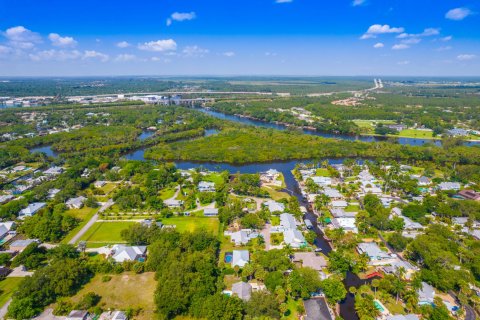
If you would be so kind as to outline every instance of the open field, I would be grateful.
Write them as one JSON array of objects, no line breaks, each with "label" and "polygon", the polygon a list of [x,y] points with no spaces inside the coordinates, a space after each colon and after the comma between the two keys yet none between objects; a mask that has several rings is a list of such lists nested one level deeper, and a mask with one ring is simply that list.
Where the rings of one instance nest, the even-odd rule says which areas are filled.
[{"label": "open field", "polygon": [[217,218],[203,217],[174,217],[170,218],[165,218],[160,221],[165,225],[175,225],[176,227],[175,229],[180,232],[190,232],[196,229],[204,228],[214,233],[218,233],[219,227],[219,222]]},{"label": "open field", "polygon": [[78,219],[82,220],[79,224],[79,225],[69,232],[66,236],[61,242],[62,243],[68,243],[83,227],[91,218],[95,213],[98,209],[96,208],[89,208],[85,207],[81,209],[72,209],[67,211],[66,213]]},{"label": "open field", "polygon": [[160,197],[162,200],[166,200],[172,198],[175,194],[176,191],[175,188],[169,187],[160,191]]},{"label": "open field", "polygon": [[122,230],[126,229],[133,224],[138,222],[130,221],[117,221],[113,222],[97,222],[84,234],[80,240],[86,241],[88,246],[96,246],[120,243],[124,242],[122,239],[120,234]]},{"label": "open field", "polygon": [[126,272],[121,274],[112,274],[110,282],[102,282],[103,275],[97,275],[74,296],[70,299],[75,303],[80,301],[83,296],[89,292],[94,292],[101,296],[100,305],[103,309],[124,310],[130,307],[135,308],[140,308],[143,310],[139,317],[134,319],[154,319],[153,313],[155,309],[154,302],[154,293],[156,286],[156,282],[154,279],[154,272],[148,272],[140,274],[136,274],[132,272]]},{"label": "open field", "polygon": [[281,199],[288,199],[291,197],[288,193],[280,191],[273,187],[267,186],[263,186],[262,189],[268,192],[270,197],[274,200],[277,201]]},{"label": "open field", "polygon": [[11,297],[20,283],[24,278],[18,277],[8,277],[1,281],[0,282],[0,307],[4,305]]},{"label": "open field", "polygon": [[400,131],[398,136],[401,137],[417,138],[426,139],[432,139],[433,137],[433,132],[429,130],[428,131],[424,130],[411,129],[408,129]]}]

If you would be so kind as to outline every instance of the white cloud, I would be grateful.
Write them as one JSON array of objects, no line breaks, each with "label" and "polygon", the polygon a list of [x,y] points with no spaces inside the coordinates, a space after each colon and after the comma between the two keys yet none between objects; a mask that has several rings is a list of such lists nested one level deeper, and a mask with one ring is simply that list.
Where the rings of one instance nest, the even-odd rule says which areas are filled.
[{"label": "white cloud", "polygon": [[459,21],[464,19],[473,13],[470,9],[463,7],[459,7],[461,8],[457,8],[449,10],[445,15],[445,18],[452,20]]},{"label": "white cloud", "polygon": [[403,44],[404,43],[400,44],[396,44],[392,46],[392,49],[395,50],[402,50],[410,48],[411,47],[407,44]]},{"label": "white cloud", "polygon": [[34,48],[36,43],[41,43],[41,38],[39,34],[31,31],[22,26],[15,26],[17,27],[12,27],[1,33],[9,40],[11,46],[21,49],[30,49]]},{"label": "white cloud", "polygon": [[366,0],[353,0],[352,5],[353,6],[360,6],[366,3]]},{"label": "white cloud", "polygon": [[146,42],[137,46],[141,50],[147,51],[162,52],[173,51],[177,49],[177,45],[175,41],[172,39],[163,39],[165,40],[161,40]]},{"label": "white cloud", "polygon": [[49,50],[45,50],[29,54],[29,58],[34,61],[43,61],[47,60],[60,61],[75,60],[81,58],[82,56],[81,52],[77,50],[60,50],[53,49]]},{"label": "white cloud", "polygon": [[472,60],[476,58],[476,55],[472,54],[461,54],[457,56],[457,60],[462,61],[467,61]]},{"label": "white cloud", "polygon": [[369,27],[367,31],[360,39],[365,39],[376,38],[377,35],[382,34],[396,33],[400,33],[404,32],[404,28],[402,27],[391,27],[387,24],[383,25],[378,24],[374,24]]},{"label": "white cloud", "polygon": [[120,54],[116,56],[115,61],[118,62],[123,62],[132,61],[136,60],[136,56],[132,54]]},{"label": "white cloud", "polygon": [[12,49],[11,48],[6,46],[0,45],[0,55],[4,55],[8,54],[12,52]]},{"label": "white cloud", "polygon": [[226,51],[228,52],[224,52],[223,55],[227,57],[231,57],[235,56],[235,52],[231,51]]},{"label": "white cloud", "polygon": [[106,54],[92,50],[86,50],[83,55],[82,59],[98,59],[103,62],[105,62],[109,60],[109,56]]},{"label": "white cloud", "polygon": [[426,37],[430,36],[439,35],[440,33],[440,29],[438,28],[425,28],[422,33],[415,34],[403,33],[399,34],[397,37],[397,38],[402,39],[406,38],[419,37]]},{"label": "white cloud", "polygon": [[442,41],[446,42],[452,40],[453,37],[451,36],[446,36],[442,38],[439,39]]},{"label": "white cloud", "polygon": [[77,45],[77,41],[72,37],[67,37],[69,36],[63,37],[56,33],[50,33],[48,36],[49,39],[52,43],[52,45],[60,47],[74,47]]},{"label": "white cloud", "polygon": [[439,52],[451,50],[453,48],[450,46],[444,46],[437,48],[436,51],[440,51]]},{"label": "white cloud", "polygon": [[417,38],[408,38],[410,39],[405,39],[401,41],[404,44],[417,44],[421,42],[421,39]]},{"label": "white cloud", "polygon": [[276,0],[275,2],[279,4],[286,3],[290,3],[294,1],[292,0]]},{"label": "white cloud", "polygon": [[130,46],[130,44],[126,41],[120,41],[122,42],[118,42],[116,45],[117,47],[122,48],[126,48]]},{"label": "white cloud", "polygon": [[410,61],[406,60],[402,61],[397,62],[398,65],[406,65],[410,64]]},{"label": "white cloud", "polygon": [[203,57],[204,55],[209,53],[209,51],[208,49],[204,49],[196,45],[192,46],[188,46],[183,49],[182,52],[185,57]]},{"label": "white cloud", "polygon": [[195,12],[183,13],[179,12],[175,12],[171,14],[171,15],[166,21],[166,25],[169,26],[174,22],[172,21],[177,21],[179,22],[192,20],[196,18],[196,14]]},{"label": "white cloud", "polygon": [[384,44],[380,42],[379,42],[377,43],[373,46],[373,47],[377,49],[379,48],[383,48],[384,46]]}]

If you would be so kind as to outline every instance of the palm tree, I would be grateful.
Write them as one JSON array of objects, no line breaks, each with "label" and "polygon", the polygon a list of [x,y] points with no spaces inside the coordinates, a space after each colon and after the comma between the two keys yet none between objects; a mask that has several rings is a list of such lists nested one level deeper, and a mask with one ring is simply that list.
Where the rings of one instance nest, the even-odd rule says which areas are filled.
[{"label": "palm tree", "polygon": [[378,289],[380,282],[378,279],[373,279],[371,283],[371,285],[374,289],[374,295],[376,299],[376,297],[377,287]]},{"label": "palm tree", "polygon": [[405,283],[399,278],[395,278],[392,283],[392,291],[396,296],[396,301],[398,302],[400,296],[404,291],[405,287]]},{"label": "palm tree", "polygon": [[409,312],[413,312],[418,304],[419,300],[418,297],[418,293],[414,290],[407,290],[403,295],[404,300],[406,305],[406,307]]},{"label": "palm tree", "polygon": [[349,290],[350,294],[355,295],[357,292],[357,288],[353,286],[349,287]]},{"label": "palm tree", "polygon": [[355,309],[360,320],[375,319],[380,315],[380,311],[375,306],[373,297],[370,295],[366,295],[361,297],[357,297],[355,303]]}]

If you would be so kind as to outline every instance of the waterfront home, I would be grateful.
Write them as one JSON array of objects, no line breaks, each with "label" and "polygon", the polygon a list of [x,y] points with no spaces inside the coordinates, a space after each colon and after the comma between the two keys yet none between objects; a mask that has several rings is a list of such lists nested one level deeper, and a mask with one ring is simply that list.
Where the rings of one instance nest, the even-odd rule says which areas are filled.
[{"label": "waterfront home", "polygon": [[413,276],[414,273],[418,271],[418,268],[414,266],[410,263],[409,262],[404,260],[396,259],[388,265],[383,267],[383,270],[385,273],[397,275],[401,267],[405,271],[404,278],[407,280],[411,280]]},{"label": "waterfront home", "polygon": [[54,176],[60,175],[65,170],[61,167],[57,166],[53,166],[46,170],[44,172],[45,175],[53,177]]},{"label": "waterfront home", "polygon": [[317,176],[315,176],[311,178],[315,184],[316,184],[321,187],[324,187],[332,185],[332,179],[329,177]]},{"label": "waterfront home", "polygon": [[324,297],[317,297],[307,300],[302,301],[304,305],[306,316],[302,319],[307,320],[331,320],[335,319],[333,313],[330,309]]},{"label": "waterfront home", "polygon": [[443,182],[439,184],[437,188],[442,191],[456,190],[456,191],[460,190],[461,186],[460,183],[456,182]]},{"label": "waterfront home", "polygon": [[304,247],[308,244],[307,243],[302,233],[297,229],[288,229],[283,232],[284,238],[284,242],[292,248],[296,248],[295,249]]},{"label": "waterfront home", "polygon": [[42,202],[37,202],[29,204],[25,209],[20,210],[18,217],[20,219],[25,219],[26,217],[30,217],[34,215],[40,210],[46,206],[46,203]]},{"label": "waterfront home", "polygon": [[392,256],[386,252],[382,250],[381,249],[375,242],[366,242],[358,244],[357,249],[360,254],[365,254],[369,257],[370,261],[370,265],[383,265],[388,264],[392,262]]},{"label": "waterfront home", "polygon": [[346,232],[358,233],[358,229],[356,225],[356,222],[355,217],[336,217],[332,219],[331,220],[331,224],[333,228],[337,229],[341,228]]},{"label": "waterfront home", "polygon": [[212,182],[204,181],[200,181],[198,185],[198,191],[201,192],[215,192],[215,184]]},{"label": "waterfront home", "polygon": [[17,233],[14,231],[12,231],[12,229],[15,225],[15,222],[11,221],[7,221],[5,222],[1,222],[0,225],[0,239],[2,239],[6,237],[8,234],[12,235]]},{"label": "waterfront home", "polygon": [[322,271],[323,268],[327,267],[327,262],[323,255],[317,255],[316,253],[312,252],[296,252],[295,254],[294,252],[293,262],[298,263],[299,263],[304,267],[308,267],[318,271]]},{"label": "waterfront home", "polygon": [[421,288],[417,290],[418,296],[418,304],[421,305],[432,305],[434,301],[435,293],[436,295],[434,287],[425,282],[422,282],[422,286]]},{"label": "waterfront home", "polygon": [[166,199],[168,200],[164,200],[164,203],[167,207],[172,208],[179,208],[183,205],[183,201],[182,200],[170,199]]},{"label": "waterfront home", "polygon": [[338,190],[331,188],[324,188],[323,192],[322,190],[321,192],[331,199],[334,200],[342,199],[343,197],[343,196]]},{"label": "waterfront home", "polygon": [[269,200],[263,203],[263,205],[267,207],[271,213],[276,212],[284,212],[285,210],[285,205],[282,203],[277,202],[273,200]]}]

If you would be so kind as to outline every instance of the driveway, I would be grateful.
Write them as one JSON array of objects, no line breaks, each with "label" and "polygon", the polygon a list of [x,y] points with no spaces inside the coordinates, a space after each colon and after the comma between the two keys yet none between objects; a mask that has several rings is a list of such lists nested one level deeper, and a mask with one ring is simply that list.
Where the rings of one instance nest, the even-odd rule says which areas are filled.
[{"label": "driveway", "polygon": [[79,241],[79,240],[94,223],[98,220],[99,214],[100,213],[104,211],[114,204],[113,200],[111,199],[110,199],[106,202],[105,202],[97,212],[83,227],[68,243],[69,244],[73,245]]}]

